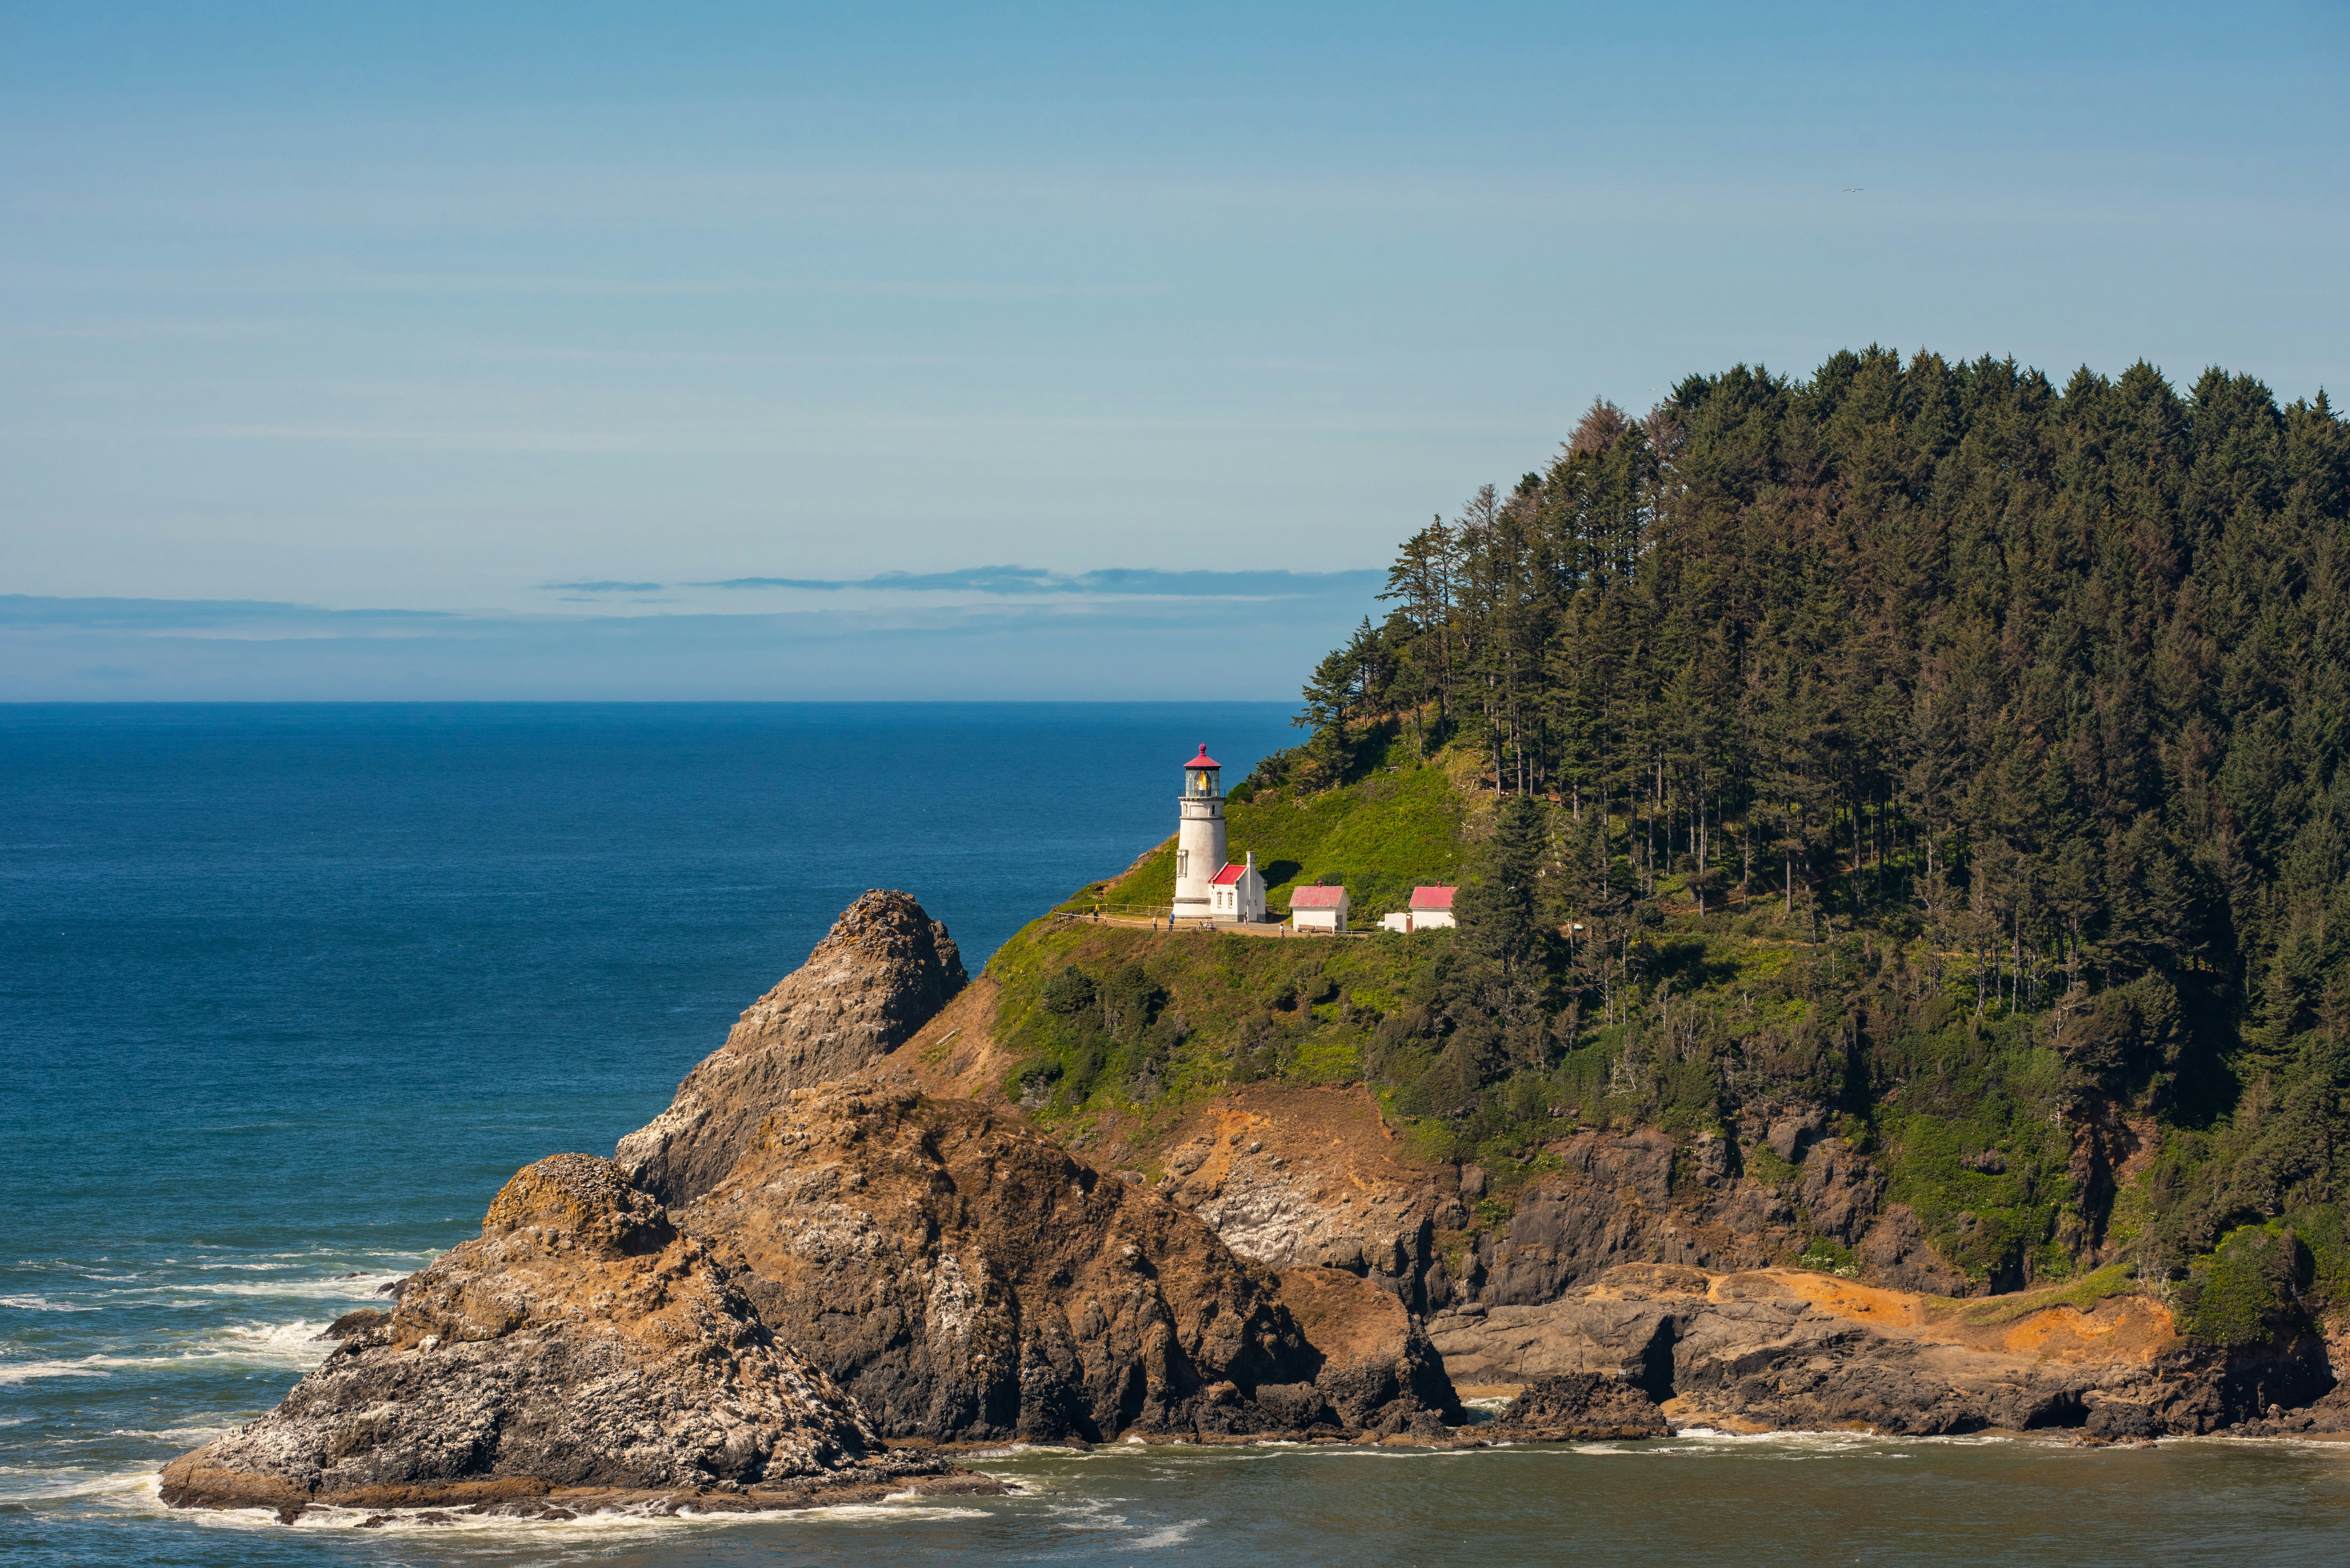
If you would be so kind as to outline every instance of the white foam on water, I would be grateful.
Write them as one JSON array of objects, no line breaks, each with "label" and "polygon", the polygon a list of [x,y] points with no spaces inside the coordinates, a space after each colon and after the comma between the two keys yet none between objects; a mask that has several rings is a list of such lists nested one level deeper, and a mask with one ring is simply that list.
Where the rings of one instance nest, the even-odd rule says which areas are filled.
[{"label": "white foam on water", "polygon": [[1950,1439],[1846,1431],[1773,1430],[1757,1433],[1731,1433],[1702,1426],[1681,1428],[1666,1438],[1640,1442],[1605,1442],[1572,1444],[1556,1449],[1527,1450],[1596,1456],[1702,1458],[1743,1451],[1760,1451],[1790,1460],[1847,1457],[1906,1459],[1909,1455],[1892,1451],[1895,1448],[1926,1442],[1955,1443],[2000,1442],[2013,1440],[2004,1437],[1970,1434]]},{"label": "white foam on water", "polygon": [[147,1469],[100,1473],[71,1467],[42,1468],[0,1466],[0,1499],[23,1504],[111,1494],[132,1494],[155,1479],[155,1471]]},{"label": "white foam on water", "polygon": [[104,1376],[109,1375],[104,1356],[93,1355],[78,1360],[55,1360],[0,1365],[0,1386],[51,1377],[68,1376]]},{"label": "white foam on water", "polygon": [[57,1302],[36,1295],[0,1295],[0,1307],[36,1312],[73,1313],[92,1312],[103,1310],[97,1306]]},{"label": "white foam on water", "polygon": [[201,1271],[227,1270],[259,1271],[283,1271],[292,1265],[279,1262],[259,1263],[244,1263],[223,1262],[212,1262],[193,1265]]},{"label": "white foam on water", "polygon": [[224,1325],[180,1350],[147,1355],[96,1354],[76,1359],[0,1364],[0,1385],[63,1376],[109,1376],[120,1369],[182,1367],[225,1363],[280,1368],[303,1368],[323,1360],[331,1347],[316,1342],[316,1336],[327,1324],[316,1319],[277,1324],[255,1323]]},{"label": "white foam on water", "polygon": [[[950,1505],[883,1501],[808,1509],[738,1511],[665,1511],[648,1503],[581,1513],[570,1520],[534,1519],[421,1508],[367,1511],[321,1504],[308,1507],[290,1526],[296,1531],[339,1532],[366,1528],[371,1532],[449,1536],[484,1545],[500,1543],[586,1547],[610,1539],[728,1528],[753,1523],[899,1523],[920,1521],[963,1521],[991,1517],[983,1510]],[[160,1477],[151,1470],[142,1475],[143,1488],[123,1489],[127,1495],[140,1495],[156,1511],[202,1526],[276,1532],[287,1529],[269,1509],[169,1510],[160,1501]]]},{"label": "white foam on water", "polygon": [[243,1281],[239,1280],[199,1282],[151,1285],[140,1290],[113,1293],[119,1294],[266,1297],[360,1302],[380,1297],[380,1285],[394,1282],[390,1278],[369,1276],[359,1280],[328,1278]]},{"label": "white foam on water", "polygon": [[[826,1508],[773,1511],[750,1517],[781,1521],[821,1521],[895,1522],[909,1520],[968,1520],[992,1517],[985,1510],[921,1503],[920,1493],[906,1493],[886,1498],[879,1503],[845,1504]],[[902,1503],[892,1501],[895,1496],[910,1500]]]},{"label": "white foam on water", "polygon": [[1126,1515],[1114,1511],[1114,1504],[1127,1501],[1122,1499],[1082,1499],[1071,1503],[1047,1503],[1045,1511],[1048,1518],[1054,1519],[1060,1528],[1072,1531],[1093,1531],[1123,1529],[1127,1524]]},{"label": "white foam on water", "polygon": [[1139,1551],[1157,1550],[1182,1544],[1196,1529],[1207,1521],[1203,1519],[1195,1519],[1166,1526],[1131,1542],[1128,1549]]}]

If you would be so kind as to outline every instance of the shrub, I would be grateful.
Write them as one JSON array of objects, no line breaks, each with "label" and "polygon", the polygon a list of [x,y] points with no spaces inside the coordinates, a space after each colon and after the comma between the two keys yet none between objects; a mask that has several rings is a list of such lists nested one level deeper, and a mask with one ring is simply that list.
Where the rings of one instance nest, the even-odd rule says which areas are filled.
[{"label": "shrub", "polygon": [[2302,1325],[2301,1289],[2312,1273],[2308,1255],[2293,1230],[2280,1221],[2241,1227],[2228,1233],[2210,1254],[2195,1260],[2177,1293],[2177,1322],[2183,1335],[2212,1345],[2234,1346],[2262,1343]]}]

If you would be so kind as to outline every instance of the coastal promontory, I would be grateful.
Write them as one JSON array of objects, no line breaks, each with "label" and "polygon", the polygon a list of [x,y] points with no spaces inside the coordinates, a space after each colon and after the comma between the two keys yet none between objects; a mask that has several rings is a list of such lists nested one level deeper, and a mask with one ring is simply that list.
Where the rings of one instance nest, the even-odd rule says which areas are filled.
[{"label": "coastal promontory", "polygon": [[888,1451],[851,1399],[760,1321],[742,1289],[743,1269],[722,1250],[680,1232],[659,1203],[629,1187],[611,1160],[561,1153],[518,1172],[492,1203],[480,1235],[402,1282],[394,1311],[347,1328],[336,1349],[271,1414],[166,1466],[161,1495],[174,1507],[266,1508],[286,1521],[315,1505],[365,1511],[463,1510],[541,1517],[623,1506],[660,1511],[798,1507],[879,1497],[889,1491],[988,1485],[929,1456]]}]

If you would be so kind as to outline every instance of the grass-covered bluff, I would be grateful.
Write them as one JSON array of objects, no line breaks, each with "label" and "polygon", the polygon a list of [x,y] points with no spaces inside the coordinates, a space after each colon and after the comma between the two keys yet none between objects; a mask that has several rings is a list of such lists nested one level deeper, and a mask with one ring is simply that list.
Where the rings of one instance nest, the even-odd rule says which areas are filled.
[{"label": "grass-covered bluff", "polygon": [[[1569,930],[1545,939],[1524,1019],[1478,1038],[1482,1065],[1459,1063],[1464,976],[1480,969],[1470,931],[1288,940],[1143,929],[1050,917],[1027,926],[993,959],[1000,1044],[1014,1062],[1003,1087],[1050,1127],[1107,1112],[1159,1124],[1201,1096],[1252,1083],[1363,1085],[1424,1158],[1478,1162],[1492,1182],[1470,1230],[1505,1223],[1518,1189],[1560,1166],[1545,1147],[1576,1127],[1660,1127],[1686,1145],[1702,1134],[1731,1137],[1744,1170],[1800,1206],[1800,1176],[1755,1137],[1755,1110],[1801,1104],[1826,1107],[1835,1132],[1885,1167],[1890,1199],[1911,1206],[1937,1250],[1982,1290],[2060,1287],[2095,1296],[2130,1287],[2167,1192],[2226,1132],[2179,1118],[2210,1004],[2189,979],[2142,981],[2073,1014],[1986,999],[1960,955],[1937,951],[1915,919],[1718,898],[1700,914],[1681,876],[1660,876],[1654,897],[1626,897],[1632,871],[1621,856],[1586,908],[1566,907],[1565,880],[1543,874],[1542,918]],[[1231,805],[1232,842],[1285,869],[1284,885],[1344,880],[1367,911],[1396,906],[1416,882],[1486,874],[1502,805],[1454,751],[1419,763],[1395,730],[1365,739],[1356,778],[1325,789],[1253,779]],[[2350,1249],[2338,1210],[2320,1208],[2230,1236],[2186,1271],[2174,1295],[2187,1330],[2215,1344],[2242,1343],[2254,1324],[2350,1296]],[[2090,1094],[2146,1137],[2145,1155],[2118,1180],[2076,1168],[2077,1117]],[[1122,877],[1088,886],[1064,908],[1164,903],[1172,850],[1161,846]],[[1787,1262],[1849,1273],[1854,1260],[1829,1238],[1813,1237],[1791,1249]],[[1564,853],[1579,836],[1571,805],[1540,805],[1543,843]]]}]

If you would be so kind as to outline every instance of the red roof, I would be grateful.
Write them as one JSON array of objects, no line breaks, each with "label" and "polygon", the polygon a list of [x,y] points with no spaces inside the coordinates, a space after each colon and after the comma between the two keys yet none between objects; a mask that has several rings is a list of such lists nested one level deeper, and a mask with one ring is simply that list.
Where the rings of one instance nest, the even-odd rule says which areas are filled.
[{"label": "red roof", "polygon": [[1243,863],[1227,863],[1212,879],[1211,886],[1231,886],[1238,884],[1247,870],[1247,867]]},{"label": "red roof", "polygon": [[1201,768],[1221,769],[1222,764],[1209,757],[1203,742],[1200,747],[1198,755],[1184,765],[1188,769],[1198,769]]},{"label": "red roof", "polygon": [[1342,887],[1308,886],[1294,888],[1289,900],[1292,908],[1333,909],[1340,907],[1347,898],[1347,890]]},{"label": "red roof", "polygon": [[1409,899],[1409,907],[1413,909],[1449,910],[1452,909],[1456,888],[1450,886],[1425,886],[1413,888]]}]

